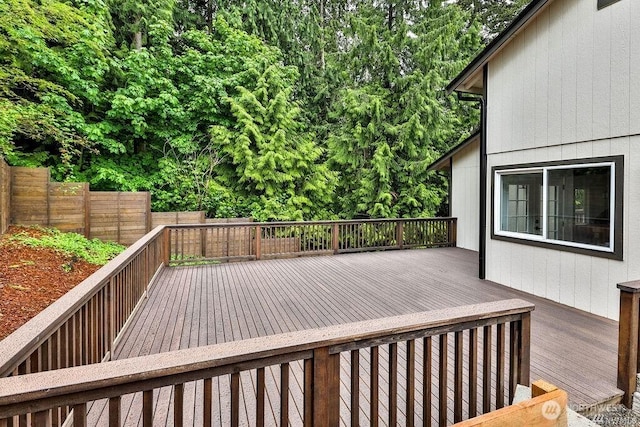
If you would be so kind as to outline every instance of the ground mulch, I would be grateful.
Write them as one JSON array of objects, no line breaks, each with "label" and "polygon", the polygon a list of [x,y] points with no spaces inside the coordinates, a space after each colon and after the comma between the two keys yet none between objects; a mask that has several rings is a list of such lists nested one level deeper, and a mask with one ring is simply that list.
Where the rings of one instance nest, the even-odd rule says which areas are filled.
[{"label": "ground mulch", "polygon": [[0,239],[0,340],[6,337],[101,267],[48,248],[31,248],[10,240],[10,236],[17,233],[26,233],[37,236],[43,232],[36,229],[21,227],[11,227]]}]

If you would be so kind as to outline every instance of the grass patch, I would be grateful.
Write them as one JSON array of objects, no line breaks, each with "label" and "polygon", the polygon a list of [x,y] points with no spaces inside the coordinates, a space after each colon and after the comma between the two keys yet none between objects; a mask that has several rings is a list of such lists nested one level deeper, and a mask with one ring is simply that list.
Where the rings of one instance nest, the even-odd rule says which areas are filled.
[{"label": "grass patch", "polygon": [[13,235],[8,240],[11,242],[22,244],[29,247],[38,248],[50,248],[79,258],[96,265],[103,265],[126,249],[125,246],[112,242],[105,242],[98,239],[88,239],[81,235],[76,233],[63,233],[56,229],[52,229],[40,227],[36,227],[37,233],[21,232]]}]

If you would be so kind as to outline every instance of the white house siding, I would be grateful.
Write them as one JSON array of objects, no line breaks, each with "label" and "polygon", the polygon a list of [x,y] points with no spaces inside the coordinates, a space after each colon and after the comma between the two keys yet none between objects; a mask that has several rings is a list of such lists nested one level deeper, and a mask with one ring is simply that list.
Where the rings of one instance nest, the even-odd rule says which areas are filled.
[{"label": "white house siding", "polygon": [[[595,0],[555,0],[496,56],[489,62],[487,143],[490,190],[492,166],[616,155],[624,155],[625,173],[624,196],[624,261],[617,261],[489,239],[487,243],[487,279],[613,319],[618,318],[619,294],[616,284],[624,281],[640,279],[640,106],[640,24],[640,0],[623,0],[597,12]],[[488,212],[488,226],[490,231],[492,195],[489,189]]]},{"label": "white house siding", "polygon": [[478,251],[479,237],[479,223],[478,219],[479,205],[479,186],[478,182],[479,170],[479,143],[475,140],[453,156],[452,185],[451,215],[457,218],[457,246],[463,248]]}]

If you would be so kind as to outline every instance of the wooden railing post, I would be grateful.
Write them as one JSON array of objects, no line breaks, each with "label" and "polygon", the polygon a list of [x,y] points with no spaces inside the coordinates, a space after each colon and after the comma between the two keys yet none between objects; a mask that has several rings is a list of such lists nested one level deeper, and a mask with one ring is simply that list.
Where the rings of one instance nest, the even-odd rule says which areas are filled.
[{"label": "wooden railing post", "polygon": [[255,228],[255,250],[256,260],[260,260],[261,258],[261,227],[262,226],[258,225]]},{"label": "wooden railing post", "polygon": [[518,374],[517,383],[528,386],[530,382],[530,349],[531,313],[527,312],[521,315],[522,317],[519,323],[519,329],[518,356]]},{"label": "wooden railing post", "polygon": [[399,249],[403,249],[404,243],[404,222],[403,220],[399,220],[397,221],[396,230],[396,242]]},{"label": "wooden railing post", "polygon": [[457,247],[457,220],[456,218],[452,218],[449,222],[450,232],[450,238],[449,243],[451,247]]},{"label": "wooden railing post", "polygon": [[340,393],[340,354],[330,354],[328,346],[314,350],[313,357],[313,427],[328,427],[338,425],[340,420],[340,409],[339,405]]},{"label": "wooden railing post", "polygon": [[624,392],[622,403],[629,408],[631,408],[633,398],[633,394],[636,388],[636,379],[640,364],[638,358],[639,325],[640,321],[640,281],[633,281],[616,285],[620,290],[619,338],[618,343],[618,360],[617,387]]},{"label": "wooden railing post", "polygon": [[171,249],[170,244],[170,230],[169,228],[165,228],[163,232],[162,260],[166,268],[167,267],[169,266],[170,258],[170,253]]},{"label": "wooden railing post", "polygon": [[339,250],[339,225],[338,223],[334,223],[332,227],[332,247],[334,254],[338,254]]}]

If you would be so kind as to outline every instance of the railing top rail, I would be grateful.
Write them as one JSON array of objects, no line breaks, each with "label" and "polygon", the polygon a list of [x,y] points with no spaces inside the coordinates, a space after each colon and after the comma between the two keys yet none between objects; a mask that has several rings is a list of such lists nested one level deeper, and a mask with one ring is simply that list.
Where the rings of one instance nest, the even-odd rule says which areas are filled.
[{"label": "railing top rail", "polygon": [[435,217],[433,218],[392,218],[370,219],[334,220],[304,221],[289,221],[267,222],[241,222],[219,223],[214,223],[202,224],[198,223],[192,224],[177,224],[167,225],[166,227],[171,229],[200,228],[218,228],[241,227],[251,227],[262,226],[266,227],[275,226],[295,226],[318,225],[349,224],[376,223],[384,223],[402,221],[406,222],[415,221],[431,222],[456,220],[456,217]]},{"label": "railing top rail", "polygon": [[147,247],[149,243],[163,232],[165,226],[158,226],[94,273],[26,323],[13,333],[0,341],[0,377],[8,375],[13,366],[18,363],[35,347],[45,340],[79,308],[90,298],[113,276],[119,272],[134,258]]},{"label": "railing top rail", "polygon": [[115,361],[98,364],[17,376],[0,379],[0,418],[11,414],[12,405],[29,406],[30,410],[39,405],[46,405],[43,399],[55,400],[56,396],[74,395],[81,400],[83,393],[101,388],[107,398],[109,394],[118,395],[118,388],[135,383],[154,382],[156,387],[172,384],[175,380],[168,377],[232,366],[306,352],[317,348],[337,346],[356,341],[363,341],[440,328],[449,325],[477,322],[478,326],[491,320],[527,314],[534,310],[534,305],[519,298],[398,316],[256,338]]},{"label": "railing top rail", "polygon": [[617,284],[617,288],[624,292],[633,293],[640,293],[640,280],[636,280],[634,281],[630,281]]}]

